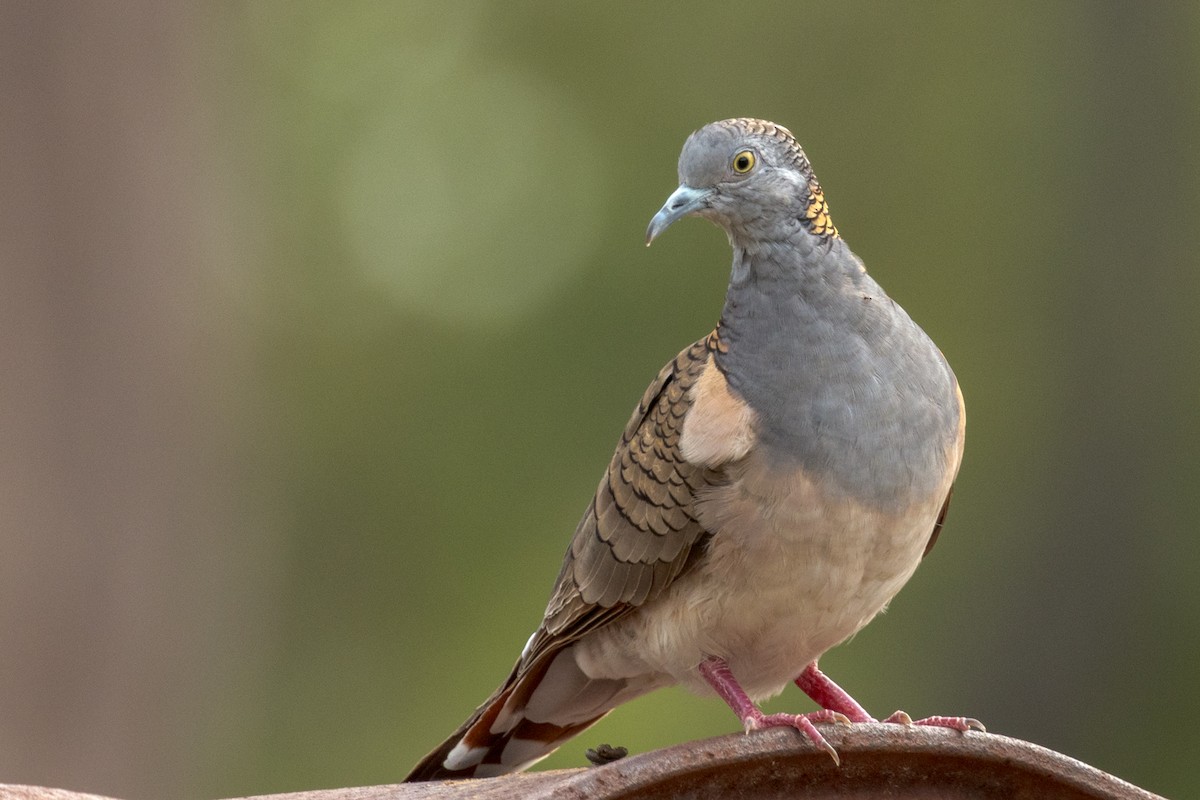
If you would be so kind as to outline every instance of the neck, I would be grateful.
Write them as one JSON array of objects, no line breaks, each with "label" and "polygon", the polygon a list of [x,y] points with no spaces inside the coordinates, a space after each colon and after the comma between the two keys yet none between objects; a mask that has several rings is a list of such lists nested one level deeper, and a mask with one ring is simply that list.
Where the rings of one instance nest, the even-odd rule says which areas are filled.
[{"label": "neck", "polygon": [[778,281],[794,280],[807,281],[813,278],[843,276],[855,278],[865,273],[862,263],[850,250],[842,239],[836,236],[814,236],[798,221],[783,234],[770,237],[763,237],[729,234],[729,240],[733,250],[731,285],[739,285],[752,280]]},{"label": "neck", "polygon": [[840,238],[818,238],[799,231],[793,236],[777,240],[733,241],[733,257],[730,282],[721,321],[727,324],[748,314],[755,318],[764,316],[754,310],[769,311],[773,324],[789,324],[801,318],[829,313],[841,316],[851,298],[861,302],[863,297],[882,297],[883,292],[866,273],[862,264]]}]

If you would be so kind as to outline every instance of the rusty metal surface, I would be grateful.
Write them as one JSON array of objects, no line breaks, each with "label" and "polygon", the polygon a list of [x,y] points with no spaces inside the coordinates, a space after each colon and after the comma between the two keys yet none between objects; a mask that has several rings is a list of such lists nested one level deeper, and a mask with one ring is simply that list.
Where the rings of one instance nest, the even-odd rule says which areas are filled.
[{"label": "rusty metal surface", "polygon": [[544,792],[524,795],[542,798],[792,798],[989,798],[1087,800],[1152,800],[1159,797],[1080,762],[1044,748],[1007,737],[922,728],[908,729],[892,725],[857,725],[850,729],[830,728],[826,735],[841,755],[841,768],[786,730],[778,729],[695,742],[638,756],[610,765],[567,775]]},{"label": "rusty metal surface", "polygon": [[773,798],[897,798],[904,800],[935,798],[1035,800],[1163,800],[1154,795],[1069,757],[1026,742],[995,735],[889,725],[856,725],[848,728],[832,726],[822,730],[841,755],[840,768],[791,730],[777,729],[700,740],[631,757],[600,767],[516,775],[490,779],[271,796],[257,800],[482,800],[522,798],[529,800],[574,800],[671,798],[681,800]]},{"label": "rusty metal surface", "polygon": [[[548,800],[654,799],[688,800],[774,798],[896,798],[900,800],[959,798],[968,800],[1157,800],[1163,799],[1071,758],[1026,742],[995,735],[898,726],[857,724],[851,727],[830,726],[822,730],[841,755],[840,767],[791,730],[774,729],[696,741],[623,759],[600,767],[522,774],[490,779],[336,789],[243,798],[249,800],[498,800],[505,798]],[[0,785],[0,800],[102,800],[93,796],[55,790]]]}]

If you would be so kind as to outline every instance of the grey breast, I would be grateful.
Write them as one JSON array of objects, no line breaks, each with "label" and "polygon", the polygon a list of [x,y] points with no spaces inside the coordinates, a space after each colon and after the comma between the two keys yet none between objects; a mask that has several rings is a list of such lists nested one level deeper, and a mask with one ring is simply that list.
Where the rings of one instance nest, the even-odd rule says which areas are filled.
[{"label": "grey breast", "polygon": [[796,464],[858,500],[882,507],[903,505],[934,491],[945,479],[947,458],[957,434],[959,413],[952,371],[932,341],[863,269],[860,261],[839,238],[799,255],[790,263],[768,263],[778,252],[743,257],[750,261],[729,289],[719,331],[728,350],[716,357],[730,384],[758,413],[760,445],[769,459]]}]

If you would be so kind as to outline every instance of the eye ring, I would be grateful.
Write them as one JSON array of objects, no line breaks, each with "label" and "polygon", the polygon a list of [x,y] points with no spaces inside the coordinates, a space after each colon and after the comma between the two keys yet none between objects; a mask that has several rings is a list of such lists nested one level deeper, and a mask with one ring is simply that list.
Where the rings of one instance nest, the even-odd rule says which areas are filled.
[{"label": "eye ring", "polygon": [[731,168],[733,172],[740,175],[744,175],[750,172],[754,167],[757,160],[754,151],[749,149],[745,149],[736,153],[731,160]]}]

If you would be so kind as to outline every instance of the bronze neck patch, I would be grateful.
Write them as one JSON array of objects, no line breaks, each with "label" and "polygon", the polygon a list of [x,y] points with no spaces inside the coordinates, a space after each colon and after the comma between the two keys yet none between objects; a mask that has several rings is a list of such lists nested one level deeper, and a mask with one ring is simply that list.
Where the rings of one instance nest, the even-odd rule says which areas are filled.
[{"label": "bronze neck patch", "polygon": [[828,206],[820,186],[814,179],[809,185],[808,200],[802,220],[812,233],[819,236],[839,237],[838,232],[831,219]]}]

